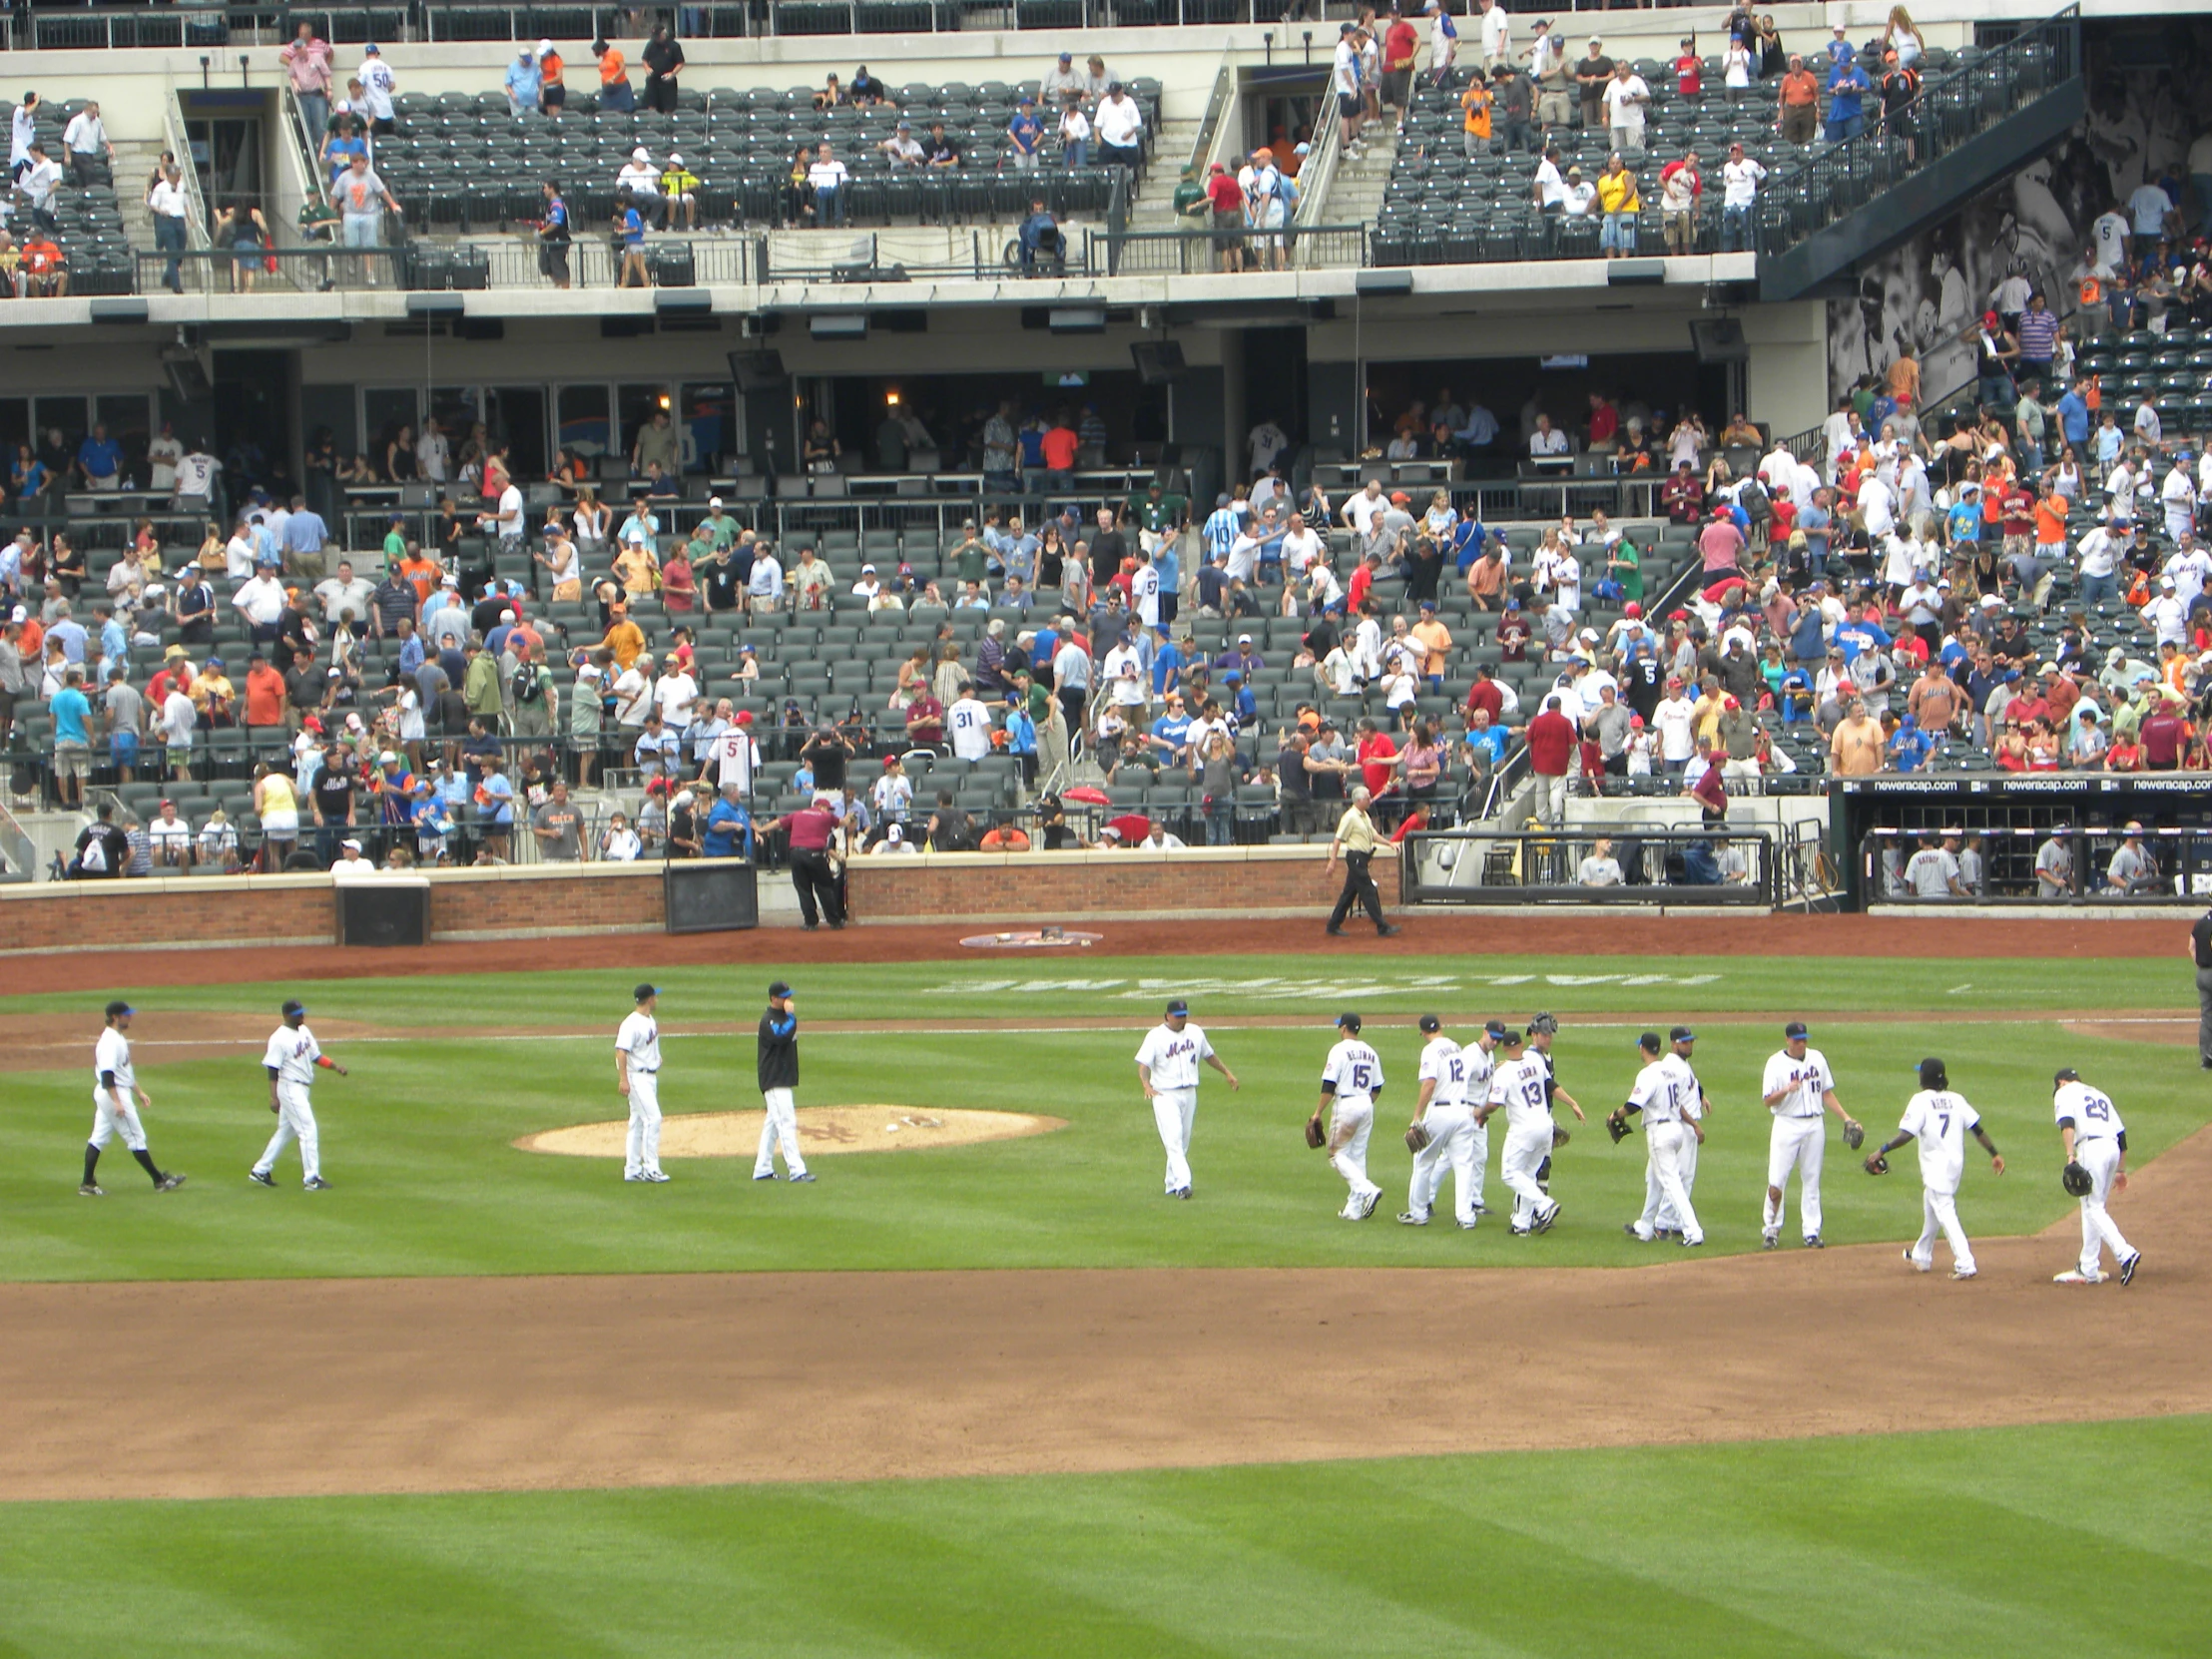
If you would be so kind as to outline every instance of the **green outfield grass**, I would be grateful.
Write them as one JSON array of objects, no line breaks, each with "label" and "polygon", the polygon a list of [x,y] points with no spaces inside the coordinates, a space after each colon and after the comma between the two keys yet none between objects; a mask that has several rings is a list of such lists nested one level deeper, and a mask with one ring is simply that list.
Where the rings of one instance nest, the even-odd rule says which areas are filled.
[{"label": "green outfield grass", "polygon": [[[156,1155],[193,1176],[183,1193],[157,1198],[119,1147],[102,1164],[107,1200],[75,1196],[93,1080],[85,1068],[11,1077],[0,1125],[0,1278],[53,1280],[717,1270],[1261,1265],[1619,1265],[1656,1259],[1619,1232],[1642,1206],[1642,1141],[1612,1147],[1595,1119],[1622,1099],[1637,1067],[1632,1031],[1606,1014],[1723,1001],[1735,1006],[1940,1005],[1953,987],[1999,973],[2066,1001],[2123,1001],[2124,982],[2177,980],[2165,965],[1861,962],[1678,964],[1699,985],[1629,982],[1602,960],[1546,970],[1573,983],[1475,987],[1465,979],[1512,977],[1500,961],[1378,962],[1373,987],[1276,1001],[1225,985],[1198,1006],[1312,1014],[1311,1028],[1220,1030],[1219,1048],[1246,1084],[1235,1096],[1208,1073],[1194,1154],[1198,1200],[1176,1205],[1161,1199],[1160,1149],[1129,1058],[1158,1001],[1112,1001],[1112,990],[979,992],[938,999],[943,967],[810,969],[804,1011],[943,1009],[948,1030],[807,1037],[800,1103],[869,1102],[1045,1111],[1070,1120],[1059,1134],[955,1150],[822,1159],[816,1187],[752,1184],[748,1159],[676,1163],[667,1188],[625,1186],[616,1163],[520,1153],[509,1143],[532,1130],[624,1115],[612,1085],[612,1032],[637,972],[357,981],[308,991],[317,1019],[366,1018],[395,1038],[408,1021],[518,1023],[527,1015],[603,1031],[601,1036],[328,1042],[354,1075],[317,1084],[328,1194],[303,1195],[288,1161],[277,1193],[244,1179],[271,1126],[257,1046],[228,1059],[170,1063],[141,1051]],[[1338,1007],[1382,1011],[1562,1008],[1559,1077],[1593,1117],[1559,1158],[1553,1185],[1566,1217],[1546,1239],[1507,1239],[1492,1148],[1489,1222],[1473,1234],[1395,1227],[1410,1161],[1397,1135],[1410,1111],[1419,1038],[1403,1024],[1372,1031],[1390,1077],[1369,1163],[1387,1200],[1370,1224],[1338,1222],[1344,1186],[1300,1139]],[[1923,1053],[1940,1051],[2015,1167],[2000,1181],[1975,1160],[1960,1205],[1971,1233],[2032,1232],[2066,1213],[2048,1110],[2050,1070],[2069,1061],[2120,1101],[2138,1164],[2207,1120],[2189,1048],[2074,1037],[2049,1024],[1980,1022],[1963,1006],[1957,1023],[1833,1025],[1818,1032],[1847,1102],[1878,1135],[1895,1124]],[[1713,1023],[1700,1042],[1698,1068],[1718,1107],[1696,1190],[1712,1253],[1756,1249],[1769,1120],[1756,1095],[1778,1031]],[[1826,1235],[1832,1244],[1913,1237],[1921,1219],[1911,1162],[1880,1184],[1860,1174],[1831,1132]],[[663,1104],[671,1113],[757,1106],[751,1034],[669,1038]],[[672,971],[663,1018],[749,1016],[759,968]],[[961,1015],[1042,1015],[1103,1006],[1128,1012],[1131,1030],[974,1034]],[[276,990],[195,991],[201,1006],[267,1009]],[[1283,979],[1297,963],[1253,963],[1252,978]],[[1216,959],[1195,964],[1216,977],[1242,971]]]},{"label": "green outfield grass", "polygon": [[[0,1507],[0,1652],[32,1659],[179,1659],[183,1656],[986,1656],[1472,1655],[1485,1659],[2140,1659],[2201,1654],[2212,1591],[2212,1418],[2186,1417],[2074,1426],[1685,1448],[1481,1455],[1077,1477],[323,1500],[30,1504]],[[127,1457],[127,1439],[87,1454]]]}]

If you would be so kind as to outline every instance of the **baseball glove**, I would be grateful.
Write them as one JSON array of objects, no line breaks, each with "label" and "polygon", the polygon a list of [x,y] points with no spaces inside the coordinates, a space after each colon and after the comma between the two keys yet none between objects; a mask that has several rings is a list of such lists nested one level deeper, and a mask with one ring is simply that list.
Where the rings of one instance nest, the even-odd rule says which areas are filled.
[{"label": "baseball glove", "polygon": [[1305,1126],[1305,1136],[1308,1147],[1316,1149],[1322,1148],[1326,1144],[1327,1138],[1321,1115],[1317,1113],[1308,1120]]},{"label": "baseball glove", "polygon": [[1865,1161],[1865,1167],[1870,1175],[1886,1175],[1889,1171],[1889,1165],[1886,1156],[1879,1152],[1869,1156]]},{"label": "baseball glove", "polygon": [[1843,1131],[1843,1135],[1848,1147],[1854,1151],[1860,1150],[1865,1138],[1865,1128],[1857,1122],[1847,1120]]},{"label": "baseball glove", "polygon": [[2069,1161],[2062,1170],[2061,1183],[2064,1191],[2069,1195],[2079,1198],[2091,1194],[2094,1185],[2092,1175],[2077,1161]]},{"label": "baseball glove", "polygon": [[1616,1113],[1606,1117],[1605,1125],[1613,1141],[1617,1145],[1632,1132],[1630,1126],[1623,1115]]},{"label": "baseball glove", "polygon": [[1555,1125],[1553,1130],[1552,1145],[1555,1150],[1568,1144],[1570,1137],[1568,1131],[1562,1127]]},{"label": "baseball glove", "polygon": [[1423,1125],[1416,1123],[1408,1127],[1404,1135],[1404,1140],[1409,1152],[1417,1154],[1425,1149],[1429,1141],[1429,1136]]}]

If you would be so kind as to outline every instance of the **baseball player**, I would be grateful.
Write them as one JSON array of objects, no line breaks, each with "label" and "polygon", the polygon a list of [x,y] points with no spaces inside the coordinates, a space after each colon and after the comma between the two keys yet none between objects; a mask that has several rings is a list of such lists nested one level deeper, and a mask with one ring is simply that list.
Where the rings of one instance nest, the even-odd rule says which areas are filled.
[{"label": "baseball player", "polygon": [[753,1176],[754,1181],[775,1180],[775,1157],[779,1142],[790,1182],[811,1184],[816,1178],[808,1170],[800,1148],[794,1094],[799,1076],[794,988],[780,979],[769,987],[769,1005],[759,1025],[757,1075],[767,1110]]},{"label": "baseball player", "polygon": [[[1527,1058],[1541,1065],[1545,1077],[1547,1098],[1557,1098],[1556,1073],[1551,1047],[1558,1030],[1557,1018],[1549,1012],[1540,1012],[1533,1016],[1527,1028],[1528,1047]],[[1553,1151],[1547,1150],[1536,1172],[1535,1179],[1541,1191],[1548,1195]],[[1552,1148],[1565,1144],[1566,1134],[1555,1131]],[[1569,1096],[1568,1104],[1574,1108],[1578,1121],[1582,1119],[1582,1113]]]},{"label": "baseball player", "polygon": [[1189,1023],[1187,1001],[1179,997],[1167,1003],[1163,1023],[1148,1033],[1134,1057],[1144,1096],[1151,1102],[1158,1131],[1166,1154],[1166,1197],[1188,1201],[1192,1196],[1192,1178],[1188,1161],[1202,1062],[1210,1065],[1224,1076],[1233,1092],[1240,1086],[1233,1072],[1219,1059],[1202,1029]]},{"label": "baseball player", "polygon": [[1908,1102],[1898,1133],[1867,1158],[1865,1166],[1872,1175],[1888,1173],[1887,1154],[1917,1139],[1924,1190],[1924,1226],[1918,1242],[1904,1251],[1905,1260],[1920,1273],[1932,1272],[1935,1240],[1939,1230],[1953,1251],[1955,1281],[1977,1276],[1971,1248],[1957,1217],[1955,1199],[1963,1173],[1965,1136],[1969,1131],[1990,1157],[1993,1171],[2001,1177],[2005,1163],[1987,1136],[1976,1113],[1963,1097],[1949,1090],[1944,1062],[1929,1057],[1919,1064],[1920,1090]]},{"label": "baseball player", "polygon": [[643,982],[634,988],[634,1010],[621,1021],[616,1040],[618,1093],[628,1099],[629,1116],[624,1177],[625,1182],[664,1183],[671,1179],[660,1166],[659,1154],[662,1114],[658,1101],[657,1081],[662,1062],[657,1022],[657,986]]},{"label": "baseball player", "polygon": [[[1709,1113],[1709,1103],[1693,1069],[1694,1032],[1684,1025],[1671,1028],[1666,1061],[1676,1073],[1682,1117],[1688,1129],[1681,1144],[1677,1165],[1684,1194],[1693,1201],[1699,1154],[1704,1138],[1702,1119]],[[1657,1194],[1658,1209],[1654,1217],[1655,1236],[1689,1242],[1684,1219],[1663,1193]],[[1657,1192],[1647,1164],[1647,1201]]]},{"label": "baseball player", "polygon": [[1698,1122],[1684,1115],[1698,1088],[1693,1074],[1672,1055],[1664,1055],[1657,1032],[1644,1032],[1637,1041],[1643,1063],[1625,1103],[1606,1118],[1607,1127],[1617,1143],[1627,1133],[1627,1116],[1642,1113],[1647,1150],[1647,1195],[1642,1215],[1623,1229],[1633,1238],[1649,1244],[1657,1235],[1656,1222],[1664,1208],[1681,1219],[1681,1243],[1686,1247],[1702,1246],[1704,1236],[1681,1176],[1684,1144],[1703,1134]]},{"label": "baseball player", "polygon": [[2109,1246],[2122,1286],[2130,1284],[2140,1263],[2140,1253],[2130,1246],[2107,1213],[2111,1191],[2125,1189],[2126,1130],[2114,1105],[2107,1095],[2081,1082],[2075,1069],[2069,1066],[2054,1073],[2053,1109],[2066,1162],[2064,1185],[2080,1199],[2083,1244],[2077,1269],[2054,1276],[2059,1284],[2097,1284],[2107,1277],[2100,1270],[2100,1249]]},{"label": "baseball player", "polygon": [[1763,1098],[1774,1119],[1771,1131],[1769,1173],[1762,1227],[1763,1249],[1777,1249],[1784,1216],[1786,1187],[1793,1169],[1799,1174],[1803,1241],[1807,1248],[1823,1249],[1820,1184],[1825,1148],[1825,1114],[1832,1111],[1843,1121],[1846,1143],[1856,1151],[1864,1142],[1864,1129],[1838,1101],[1833,1074],[1822,1052],[1808,1046],[1808,1026],[1799,1020],[1785,1026],[1785,1046],[1767,1061],[1763,1079]]},{"label": "baseball player", "polygon": [[1321,1083],[1319,1102],[1308,1124],[1308,1142],[1320,1146],[1319,1131],[1324,1112],[1333,1110],[1326,1143],[1332,1165],[1348,1183],[1349,1195],[1341,1219],[1363,1222],[1374,1213],[1382,1190],[1367,1177],[1366,1156],[1374,1119],[1375,1101],[1385,1081],[1378,1052],[1361,1038],[1362,1020],[1356,1011],[1340,1014],[1336,1025],[1343,1035],[1327,1057]]},{"label": "baseball player", "polygon": [[320,1177],[317,1127],[309,1099],[314,1069],[321,1067],[346,1076],[346,1068],[325,1056],[304,1022],[306,1009],[297,999],[285,1000],[280,1009],[281,1025],[270,1036],[263,1063],[270,1079],[270,1109],[279,1120],[264,1152],[250,1171],[250,1179],[266,1187],[275,1187],[274,1166],[287,1144],[297,1138],[305,1190],[320,1191],[330,1186]]},{"label": "baseball player", "polygon": [[157,1192],[170,1192],[184,1185],[185,1175],[161,1170],[151,1156],[137,1109],[152,1105],[149,1094],[137,1085],[127,1033],[135,1010],[120,999],[106,1004],[104,1029],[97,1041],[95,1057],[95,1124],[86,1150],[80,1196],[105,1197],[95,1178],[98,1160],[106,1144],[118,1135],[152,1179]]},{"label": "baseball player", "polygon": [[[1463,1231],[1476,1226],[1481,1176],[1474,1157],[1471,1056],[1458,1043],[1442,1035],[1437,1015],[1423,1014],[1417,1026],[1426,1038],[1418,1065],[1419,1083],[1414,1117],[1406,1138],[1414,1153],[1407,1210],[1396,1217],[1400,1225],[1427,1226],[1442,1171],[1447,1165],[1453,1172],[1456,1220]],[[1483,1061],[1484,1084],[1487,1080],[1487,1056],[1478,1049],[1473,1058]]]},{"label": "baseball player", "polygon": [[1507,1114],[1507,1135],[1501,1157],[1501,1180],[1516,1197],[1509,1226],[1514,1236],[1550,1231],[1562,1207],[1538,1183],[1537,1172],[1550,1157],[1554,1131],[1549,1102],[1553,1098],[1565,1100],[1581,1119],[1580,1106],[1555,1086],[1542,1055],[1524,1053],[1524,1034],[1508,1030],[1502,1038],[1503,1061],[1494,1068],[1487,1099],[1475,1114],[1481,1124],[1502,1107]]}]

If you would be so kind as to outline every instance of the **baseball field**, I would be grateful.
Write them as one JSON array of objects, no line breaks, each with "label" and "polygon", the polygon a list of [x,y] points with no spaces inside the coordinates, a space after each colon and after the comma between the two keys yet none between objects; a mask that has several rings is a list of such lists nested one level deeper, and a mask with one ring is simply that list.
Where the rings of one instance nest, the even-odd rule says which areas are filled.
[{"label": "baseball field", "polygon": [[[1313,926],[1130,923],[1083,951],[974,951],[939,926],[361,952],[169,952],[41,959],[0,1002],[0,1655],[927,1654],[2104,1655],[2201,1654],[2212,1529],[2212,1087],[2199,1069],[2184,928],[2164,923],[1578,922],[1414,916],[1399,939],[1324,950]],[[1509,1238],[1494,1135],[1479,1227],[1402,1227],[1419,1013],[1453,1035],[1554,1012],[1558,1081],[1590,1114],[1553,1159],[1554,1230]],[[2000,1177],[1971,1146],[1958,1205],[1981,1275],[1914,1274],[1898,1257],[1922,1219],[1913,1149],[1870,1178],[1829,1124],[1822,1251],[1760,1243],[1769,1126],[1760,1071],[1801,1017],[1873,1143],[1894,1131],[1924,1056],[1938,1055],[2008,1163]],[[1637,1072],[1636,1034],[1682,1024],[1713,1111],[1695,1185],[1703,1249],[1624,1237],[1644,1198],[1644,1142],[1603,1132]],[[2073,1064],[2125,1114],[2131,1182],[2112,1212],[2144,1258],[2133,1285],[2053,1286],[2080,1244],[2049,1104],[2056,1066]],[[1339,1220],[1346,1187],[1300,1134],[1340,1012],[1358,1010],[1387,1075],[1368,1167],[1386,1195],[1372,1221]],[[1162,1198],[1161,1149],[1131,1058],[1169,996],[1183,996],[1242,1088],[1205,1074],[1187,1204]],[[324,1192],[305,1192],[288,1153],[272,1192],[246,1179],[272,1125],[261,1049],[288,996],[347,1076],[316,1074]],[[809,1184],[754,1182],[754,1027],[773,977],[797,986]],[[112,1146],[96,1200],[77,1195],[103,1003],[126,999],[154,1156],[191,1179],[168,1195]],[[668,1185],[623,1183],[612,1037],[641,977],[659,986]]]}]

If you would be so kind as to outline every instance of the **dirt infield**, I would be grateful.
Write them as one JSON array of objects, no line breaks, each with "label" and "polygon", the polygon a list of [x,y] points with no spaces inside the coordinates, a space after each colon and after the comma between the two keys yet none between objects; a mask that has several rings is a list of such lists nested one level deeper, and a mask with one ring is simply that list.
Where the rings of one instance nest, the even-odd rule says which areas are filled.
[{"label": "dirt infield", "polygon": [[[1800,955],[2074,959],[2179,955],[2188,937],[2180,924],[2153,920],[2060,920],[1993,917],[1747,914],[1506,917],[1475,912],[1420,910],[1400,914],[1401,934],[1383,940],[1367,931],[1332,940],[1322,934],[1323,911],[1310,920],[1140,920],[1095,924],[1104,937],[1085,956],[1308,954],[1317,962],[1347,957],[1497,953],[1502,943],[1564,955],[1635,956],[1657,960],[1690,955]],[[786,967],[813,963],[976,959],[958,941],[973,928],[957,924],[865,925],[812,934],[792,927],[706,935],[608,934],[584,945],[571,940],[466,942],[384,949],[314,946],[84,952],[40,956],[35,967],[38,990],[60,992],[132,985],[199,984],[517,971],[582,965],[651,967],[724,963]]]},{"label": "dirt infield", "polygon": [[[0,1346],[0,1392],[12,1409],[0,1450],[0,1500],[551,1488],[1124,1469],[1375,1455],[1849,1434],[2212,1410],[2211,1129],[2161,1156],[2134,1180],[2117,1213],[2147,1258],[2134,1287],[2055,1288],[2079,1241],[2071,1218],[2040,1238],[1983,1241],[1977,1282],[1911,1274],[1892,1245],[1660,1263],[1644,1270],[1107,1271],[22,1286],[0,1288],[0,1327],[39,1338]],[[128,1423],[128,1456],[86,1456]]]},{"label": "dirt infield", "polygon": [[[1066,1119],[1023,1113],[940,1108],[927,1111],[899,1105],[834,1105],[798,1109],[798,1132],[808,1157],[949,1148],[1048,1133],[1067,1127]],[[767,1115],[762,1110],[673,1115],[664,1119],[659,1150],[665,1159],[754,1157]],[[516,1149],[542,1154],[617,1159],[625,1158],[628,1120],[609,1120],[538,1132],[515,1140]]]},{"label": "dirt infield", "polygon": [[2196,1045],[2199,1033],[2199,1021],[2196,1016],[2178,1015],[2167,1017],[2142,1016],[2133,1018],[2083,1014],[2064,1016],[2064,1030],[2073,1035],[2101,1039],[2121,1039],[2170,1045]]}]

